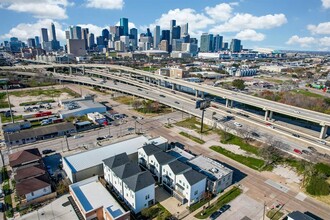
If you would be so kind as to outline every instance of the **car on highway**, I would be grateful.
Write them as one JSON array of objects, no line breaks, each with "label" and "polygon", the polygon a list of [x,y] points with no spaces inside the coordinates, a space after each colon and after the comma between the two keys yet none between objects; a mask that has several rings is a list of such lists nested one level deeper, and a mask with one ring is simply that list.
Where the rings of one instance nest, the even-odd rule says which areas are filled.
[{"label": "car on highway", "polygon": [[298,154],[302,154],[302,151],[298,149],[294,149],[293,151]]},{"label": "car on highway", "polygon": [[222,214],[223,213],[228,210],[231,206],[228,204],[226,204],[220,208],[219,210]]},{"label": "car on highway", "polygon": [[216,108],[217,108],[219,107],[215,105],[211,105],[211,107]]},{"label": "car on highway", "polygon": [[160,97],[165,98],[166,96],[161,94],[160,96],[159,94]]},{"label": "car on highway", "polygon": [[326,142],[321,140],[317,140],[317,143],[319,143],[323,145],[326,145]]},{"label": "car on highway", "polygon": [[55,150],[50,149],[46,149],[42,151],[42,154],[46,154],[44,155],[49,154],[55,152]]},{"label": "car on highway", "polygon": [[175,91],[171,91],[171,93],[176,94],[176,92]]},{"label": "car on highway", "polygon": [[226,110],[226,112],[231,114],[232,112],[228,110]]},{"label": "car on highway", "polygon": [[264,124],[267,126],[271,126],[273,124],[269,123]]},{"label": "car on highway", "polygon": [[256,137],[260,137],[260,135],[256,132],[252,132],[252,134],[251,132],[252,136]]},{"label": "car on highway", "polygon": [[97,137],[96,139],[97,141],[104,140],[106,138],[104,137]]},{"label": "car on highway", "polygon": [[311,155],[311,152],[308,150],[302,150],[302,154],[303,153],[307,155]]},{"label": "car on highway", "polygon": [[181,104],[177,101],[175,101],[175,104]]},{"label": "car on highway", "polygon": [[139,91],[142,91],[142,89],[140,88],[136,89]]},{"label": "car on highway", "polygon": [[300,112],[301,111],[295,110],[292,112],[299,114]]},{"label": "car on highway", "polygon": [[214,220],[218,218],[221,214],[221,212],[220,211],[217,211],[213,212],[210,216],[210,220]]},{"label": "car on highway", "polygon": [[300,135],[295,133],[293,133],[292,136],[299,138],[300,138]]},{"label": "car on highway", "polygon": [[239,122],[234,122],[234,125],[237,127],[242,127],[242,124],[238,123]]},{"label": "car on highway", "polygon": [[134,116],[130,116],[134,119],[137,119],[139,117],[132,115]]},{"label": "car on highway", "polygon": [[76,135],[72,138],[77,139],[83,137],[83,135]]},{"label": "car on highway", "polygon": [[312,152],[314,152],[314,153],[318,151],[313,147],[311,146],[306,147]]}]

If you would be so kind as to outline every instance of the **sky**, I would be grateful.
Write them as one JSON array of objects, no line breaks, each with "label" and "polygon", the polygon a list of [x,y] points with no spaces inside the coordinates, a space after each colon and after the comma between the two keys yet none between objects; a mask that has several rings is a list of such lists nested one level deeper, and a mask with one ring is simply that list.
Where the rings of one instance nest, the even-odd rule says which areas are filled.
[{"label": "sky", "polygon": [[224,37],[224,42],[230,42],[232,38],[241,39],[244,48],[254,49],[259,48],[266,48],[282,50],[303,50],[330,51],[330,0],[199,0],[0,0],[0,42],[14,36],[25,42],[29,37],[40,36],[40,29],[47,27],[49,31],[51,22],[55,23],[58,41],[65,42],[65,30],[71,25],[77,25],[88,28],[96,36],[100,35],[103,28],[118,24],[121,17],[129,18],[129,28],[136,27],[140,33],[145,33],[148,26],[152,31],[155,25],[160,25],[162,29],[169,29],[170,20],[177,19],[177,26],[189,22],[189,32],[191,37],[195,37],[199,40],[202,33],[218,34]]}]

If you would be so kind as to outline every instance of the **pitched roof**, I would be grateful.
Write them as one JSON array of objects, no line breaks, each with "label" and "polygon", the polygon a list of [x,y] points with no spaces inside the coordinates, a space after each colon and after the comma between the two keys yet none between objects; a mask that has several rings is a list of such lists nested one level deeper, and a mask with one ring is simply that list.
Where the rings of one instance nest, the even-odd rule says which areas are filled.
[{"label": "pitched roof", "polygon": [[142,148],[148,156],[156,153],[162,151],[162,150],[153,144],[148,144],[142,147]]},{"label": "pitched roof", "polygon": [[103,159],[104,164],[110,168],[111,169],[113,169],[114,168],[122,165],[129,162],[129,159],[126,153],[126,152],[119,154],[108,158],[104,160]]},{"label": "pitched roof", "polygon": [[191,167],[177,160],[176,160],[172,162],[171,162],[168,164],[171,169],[172,170],[174,174],[178,174],[181,173],[186,170],[191,169]]},{"label": "pitched roof", "polygon": [[160,152],[158,152],[154,154],[154,156],[159,164],[162,165],[166,164],[174,160],[176,160],[176,158],[169,154],[162,151]]},{"label": "pitched roof", "polygon": [[28,163],[33,161],[38,160],[41,158],[41,155],[38,149],[36,148],[32,148],[34,149],[28,149],[17,152],[9,155],[9,163],[11,167],[14,167],[24,163]]},{"label": "pitched roof", "polygon": [[34,178],[26,179],[16,184],[16,187],[17,195],[20,196],[33,192],[37,190],[42,189],[48,186],[50,186],[50,182],[46,174],[41,176],[35,177]]},{"label": "pitched roof", "polygon": [[190,170],[184,173],[183,174],[183,175],[190,185],[193,185],[199,182],[204,179],[206,179],[206,176],[194,170]]},{"label": "pitched roof", "polygon": [[154,179],[149,171],[144,171],[127,178],[123,179],[123,180],[126,184],[132,191],[136,192],[155,183]]},{"label": "pitched roof", "polygon": [[125,164],[114,168],[112,169],[115,174],[121,179],[127,178],[136,174],[140,172],[141,170],[137,164],[132,162],[129,162]]},{"label": "pitched roof", "polygon": [[43,166],[39,164],[37,165],[26,167],[22,167],[24,168],[19,169],[16,171],[15,180],[16,181],[18,182],[24,179],[26,179],[30,177],[34,177],[42,175],[46,173],[46,172]]},{"label": "pitched roof", "polygon": [[313,220],[315,219],[299,211],[295,211],[293,212],[289,214],[288,213],[288,217],[289,217],[295,220]]}]

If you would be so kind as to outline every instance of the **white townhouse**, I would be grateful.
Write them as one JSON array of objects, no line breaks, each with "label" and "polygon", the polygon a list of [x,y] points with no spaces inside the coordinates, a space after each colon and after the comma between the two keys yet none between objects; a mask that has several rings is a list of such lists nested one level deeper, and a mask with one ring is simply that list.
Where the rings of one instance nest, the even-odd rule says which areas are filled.
[{"label": "white townhouse", "polygon": [[176,179],[177,175],[181,174],[188,171],[192,169],[191,167],[177,160],[175,160],[163,166],[162,171],[162,183],[165,189],[169,191],[173,191],[174,187],[176,184]]},{"label": "white townhouse", "polygon": [[176,180],[176,182],[173,193],[173,196],[180,200],[182,204],[188,203],[188,207],[189,206],[197,202],[202,198],[206,188],[206,181],[207,177],[204,175],[194,170],[190,170],[188,171],[177,175]]},{"label": "white townhouse", "polygon": [[155,203],[155,182],[150,172],[148,171],[144,171],[127,178],[123,179],[123,194],[125,203],[127,204],[134,213],[138,213],[142,211],[142,209],[147,208],[151,206]]},{"label": "white townhouse", "polygon": [[138,163],[144,167],[148,169],[150,169],[149,165],[150,163],[150,156],[158,152],[161,152],[162,150],[156,146],[152,144],[148,144],[138,149]]},{"label": "white townhouse", "polygon": [[176,158],[165,152],[161,151],[149,156],[149,165],[148,163],[149,170],[152,174],[153,176],[157,177],[157,180],[160,184],[162,181],[162,172],[164,165],[166,165],[176,160]]},{"label": "white townhouse", "polygon": [[124,165],[130,161],[127,154],[126,153],[123,153],[116,155],[103,160],[104,178],[111,186],[114,181],[114,174],[112,171],[113,168]]}]

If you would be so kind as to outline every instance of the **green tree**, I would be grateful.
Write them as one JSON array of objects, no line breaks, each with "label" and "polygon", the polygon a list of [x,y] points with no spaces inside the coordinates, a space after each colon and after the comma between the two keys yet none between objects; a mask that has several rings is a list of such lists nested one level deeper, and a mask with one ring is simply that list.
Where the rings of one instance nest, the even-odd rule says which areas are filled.
[{"label": "green tree", "polygon": [[235,79],[232,83],[232,87],[233,86],[238,89],[240,90],[244,90],[245,86],[244,84],[244,80],[239,79]]}]

